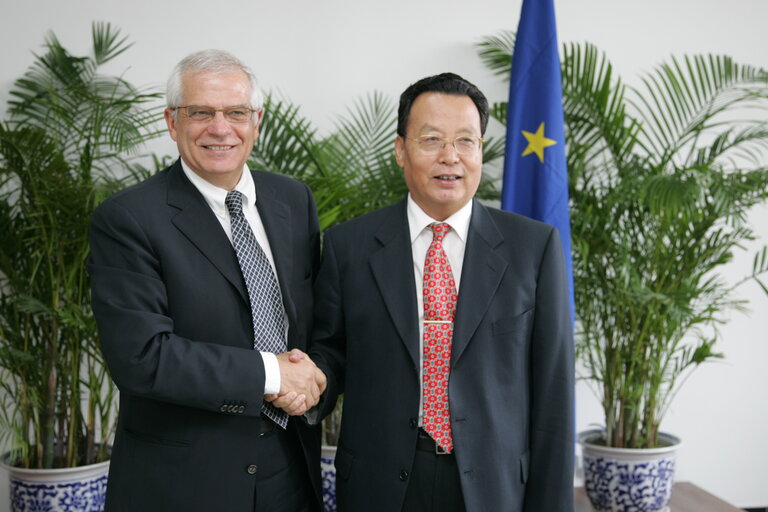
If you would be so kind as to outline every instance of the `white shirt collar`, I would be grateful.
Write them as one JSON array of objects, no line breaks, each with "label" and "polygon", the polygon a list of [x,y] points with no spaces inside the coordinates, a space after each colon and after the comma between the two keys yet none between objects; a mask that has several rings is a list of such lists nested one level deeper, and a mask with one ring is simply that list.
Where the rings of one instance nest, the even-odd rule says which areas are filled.
[{"label": "white shirt collar", "polygon": [[[225,201],[228,191],[212,184],[201,177],[197,174],[181,159],[182,169],[187,177],[203,196],[206,202],[215,213],[220,216],[228,216],[228,211],[225,204]],[[244,195],[243,204],[244,209],[255,207],[256,199],[256,195],[255,184],[251,173],[246,164],[244,164],[240,179],[235,188]]]},{"label": "white shirt collar", "polygon": [[[420,208],[409,193],[407,197],[407,214],[410,231],[411,243],[418,237],[421,232],[434,222],[441,222],[432,218]],[[466,243],[471,216],[473,200],[470,200],[461,208],[452,215],[443,221],[449,224],[454,232],[458,235],[462,242]]]}]

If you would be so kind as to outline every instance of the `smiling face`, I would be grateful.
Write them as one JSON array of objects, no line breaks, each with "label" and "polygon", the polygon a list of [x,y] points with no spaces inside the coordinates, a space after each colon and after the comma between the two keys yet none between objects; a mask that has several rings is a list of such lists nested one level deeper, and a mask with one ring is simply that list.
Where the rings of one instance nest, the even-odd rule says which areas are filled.
[{"label": "smiling face", "polygon": [[[258,133],[258,127],[263,111],[259,111],[250,122],[233,123],[226,120],[221,112],[217,112],[214,119],[209,122],[194,121],[188,118],[184,110],[179,109],[175,120],[172,109],[165,109],[165,117],[171,137],[177,144],[180,155],[186,164],[198,175],[207,181],[219,187],[229,190],[233,189],[240,179],[243,167],[251,152]],[[182,96],[184,106],[192,105],[209,107],[219,109],[236,106],[251,108],[251,92],[248,77],[241,71],[220,73],[204,72],[190,74],[183,76]]]},{"label": "smiling face", "polygon": [[469,202],[475,194],[480,183],[482,164],[482,149],[471,155],[458,154],[452,144],[447,144],[436,154],[424,154],[416,141],[409,139],[429,135],[452,138],[459,136],[481,137],[480,117],[476,106],[468,96],[429,92],[418,95],[411,107],[406,130],[407,139],[397,136],[395,143],[395,152],[398,165],[403,168],[404,177],[411,196],[423,211],[436,220],[443,221]]}]

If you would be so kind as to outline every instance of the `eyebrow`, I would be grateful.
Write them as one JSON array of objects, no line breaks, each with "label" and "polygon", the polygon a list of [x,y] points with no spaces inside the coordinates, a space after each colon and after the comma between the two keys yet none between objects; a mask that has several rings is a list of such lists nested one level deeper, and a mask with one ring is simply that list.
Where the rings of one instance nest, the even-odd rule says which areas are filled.
[{"label": "eyebrow", "polygon": [[[238,104],[234,105],[231,105],[223,107],[219,107],[224,109],[241,108],[246,108],[250,109],[255,110],[255,109],[247,104]],[[208,108],[215,109],[218,107],[214,107],[209,105],[200,104],[196,104],[192,103],[192,104],[187,105],[184,107],[203,107]]]},{"label": "eyebrow", "polygon": [[[431,131],[441,133],[445,133],[439,128],[429,124],[424,124],[418,131],[419,133],[423,133],[426,131]],[[474,129],[464,127],[458,130],[456,133],[474,135]]]}]

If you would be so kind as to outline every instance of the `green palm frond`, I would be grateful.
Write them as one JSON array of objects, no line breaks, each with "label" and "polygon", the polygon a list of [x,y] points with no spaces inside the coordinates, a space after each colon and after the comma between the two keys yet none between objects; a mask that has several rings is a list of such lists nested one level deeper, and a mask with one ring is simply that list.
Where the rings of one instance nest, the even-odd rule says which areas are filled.
[{"label": "green palm frond", "polygon": [[635,94],[631,102],[637,110],[644,126],[641,136],[642,144],[649,155],[654,155],[659,165],[664,166],[671,161],[679,165],[689,165],[698,155],[697,149],[699,141],[713,131],[717,132],[737,124],[744,124],[745,120],[729,120],[719,115],[742,106],[747,106],[767,97],[768,71],[759,68],[737,64],[730,57],[713,55],[685,56],[682,61],[673,58],[642,78],[643,88],[633,90]]},{"label": "green palm frond", "polygon": [[325,139],[326,149],[330,153],[334,175],[339,177],[339,181],[345,190],[344,213],[340,220],[353,218],[367,212],[392,203],[405,196],[405,186],[400,168],[396,164],[393,151],[396,132],[396,119],[394,102],[377,91],[356,101],[345,117],[341,117],[333,134]]},{"label": "green palm frond", "polygon": [[161,113],[147,108],[161,96],[158,92],[137,89],[121,77],[98,75],[99,66],[121,54],[131,46],[110,24],[94,23],[92,28],[94,56],[84,57],[73,56],[61,44],[52,32],[46,38],[46,53],[37,56],[29,70],[14,83],[9,104],[10,122],[15,126],[34,126],[45,130],[52,135],[52,139],[58,141],[67,160],[85,173],[95,170],[99,173],[109,173],[111,168],[120,166],[119,154],[136,154],[141,144],[159,134],[159,123],[162,118]]},{"label": "green palm frond", "polygon": [[674,176],[664,175],[654,175],[643,181],[638,199],[648,207],[650,215],[658,217],[663,216],[672,221],[681,217],[688,219],[703,213],[699,208],[702,202],[702,195],[706,193],[708,185],[700,181],[701,175],[693,170],[689,170],[684,177],[681,171]]},{"label": "green palm frond", "polygon": [[486,164],[494,162],[504,157],[505,149],[505,137],[488,137],[483,146],[483,163]]},{"label": "green palm frond", "polygon": [[490,117],[494,119],[500,123],[506,126],[507,118],[508,101],[502,101],[500,102],[495,102],[490,105]]},{"label": "green palm frond", "polygon": [[625,88],[614,72],[611,63],[591,44],[575,44],[563,45],[562,79],[568,165],[571,176],[584,166],[598,159],[611,161],[615,164],[625,160],[634,147],[636,134],[639,128],[637,122],[627,115],[624,99]]},{"label": "green palm frond", "polygon": [[768,156],[768,123],[759,123],[749,126],[728,128],[715,136],[713,141],[706,145],[697,146],[691,155],[691,166],[703,166],[714,165],[719,162],[731,168],[737,168],[745,162],[755,166],[760,166]]},{"label": "green palm frond", "polygon": [[92,26],[92,34],[94,62],[98,67],[114,59],[132,47],[134,43],[128,43],[128,36],[120,37],[120,32],[109,23],[95,22]]},{"label": "green palm frond", "polygon": [[326,140],[334,160],[334,165],[342,172],[346,171],[351,182],[356,183],[369,179],[370,175],[375,174],[380,166],[385,165],[393,153],[396,124],[394,102],[379,92],[374,92],[363,99],[359,99],[337,123],[335,133]]},{"label": "green palm frond", "polygon": [[757,254],[756,252],[753,262],[753,267],[752,272],[749,278],[755,281],[766,294],[768,294],[768,285],[760,278],[768,273],[768,246],[764,246]]},{"label": "green palm frond", "polygon": [[515,31],[502,31],[494,35],[485,37],[475,45],[478,54],[485,65],[495,74],[502,77],[508,83],[511,66],[511,57],[513,53],[516,35]]},{"label": "green palm frond", "polygon": [[[511,31],[501,31],[495,35],[483,37],[475,46],[478,54],[485,65],[496,75],[501,77],[505,82],[509,82],[511,66],[511,60],[514,49],[515,36],[515,32]],[[505,125],[507,118],[507,101],[501,101],[499,102],[492,102],[490,106],[490,117]]]},{"label": "green palm frond", "polygon": [[324,175],[326,165],[319,147],[315,128],[311,124],[301,113],[299,107],[269,94],[266,99],[263,118],[260,125],[259,135],[250,159],[251,167],[289,175],[301,180],[305,175]]}]

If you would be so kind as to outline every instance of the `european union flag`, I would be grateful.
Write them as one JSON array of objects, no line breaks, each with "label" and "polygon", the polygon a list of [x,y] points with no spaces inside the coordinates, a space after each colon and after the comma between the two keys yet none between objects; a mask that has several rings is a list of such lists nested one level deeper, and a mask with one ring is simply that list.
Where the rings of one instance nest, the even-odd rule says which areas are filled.
[{"label": "european union flag", "polygon": [[550,224],[559,229],[567,268],[572,318],[574,314],[573,287],[568,199],[568,186],[562,101],[561,77],[553,0],[524,0],[513,53],[507,119],[506,146],[502,193],[502,209],[524,215]]}]

